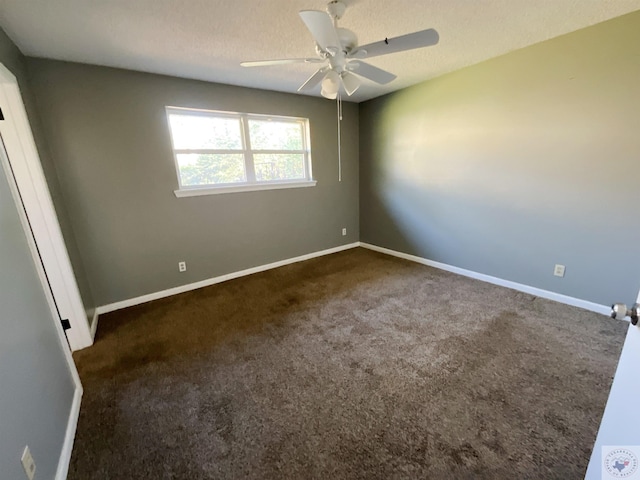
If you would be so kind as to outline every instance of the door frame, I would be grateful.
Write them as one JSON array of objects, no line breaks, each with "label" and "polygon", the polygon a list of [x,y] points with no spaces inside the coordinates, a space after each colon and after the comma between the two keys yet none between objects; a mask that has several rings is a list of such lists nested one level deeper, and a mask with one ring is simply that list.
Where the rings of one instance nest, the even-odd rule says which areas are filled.
[{"label": "door frame", "polygon": [[[8,185],[25,234],[25,239],[28,245],[46,299],[57,336],[71,376],[74,387],[74,392],[69,412],[65,434],[57,465],[55,480],[66,480],[78,422],[83,389],[80,378],[69,348],[69,344],[58,315],[54,298],[46,280],[46,274],[40,258],[39,250],[31,231],[30,221],[27,216],[16,181],[16,177],[8,158],[5,147],[0,142],[0,175],[6,175]],[[2,88],[0,88],[0,104],[4,106],[2,94]]]},{"label": "door frame", "polygon": [[[626,319],[617,321],[629,322],[629,324],[616,369],[598,430],[585,476],[585,480],[594,480],[603,478],[602,446],[615,446],[631,448],[636,455],[640,455],[640,446],[638,430],[638,417],[634,410],[638,393],[636,369],[640,358],[640,324],[635,326]],[[640,291],[636,300],[640,304]],[[615,424],[615,431],[610,427]],[[636,473],[631,478],[638,478]],[[635,385],[631,389],[630,385]]]},{"label": "door frame", "polygon": [[5,117],[4,121],[0,121],[0,131],[9,163],[27,219],[25,229],[28,235],[32,235],[37,248],[35,257],[44,267],[38,270],[44,289],[51,289],[54,301],[52,308],[53,318],[68,319],[72,327],[65,332],[68,343],[72,350],[79,350],[93,344],[93,336],[87,313],[83,304],[42,167],[16,77],[0,62],[0,103]]}]

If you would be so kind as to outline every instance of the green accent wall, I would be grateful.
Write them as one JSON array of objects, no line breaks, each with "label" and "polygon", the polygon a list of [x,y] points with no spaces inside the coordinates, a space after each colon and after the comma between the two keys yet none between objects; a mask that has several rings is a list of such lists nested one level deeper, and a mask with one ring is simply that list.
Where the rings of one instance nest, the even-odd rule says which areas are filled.
[{"label": "green accent wall", "polygon": [[[605,305],[615,301],[634,302],[640,288],[640,11],[569,34],[537,44],[389,95],[360,104],[360,240],[492,276]],[[553,277],[554,264],[566,265],[565,278]]]}]

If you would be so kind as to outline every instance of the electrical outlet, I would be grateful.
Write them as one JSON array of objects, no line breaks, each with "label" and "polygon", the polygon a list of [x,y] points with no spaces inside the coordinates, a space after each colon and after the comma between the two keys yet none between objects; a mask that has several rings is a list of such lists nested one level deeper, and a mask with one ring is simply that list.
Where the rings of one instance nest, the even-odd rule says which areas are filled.
[{"label": "electrical outlet", "polygon": [[565,267],[564,265],[556,264],[554,268],[554,276],[560,277],[564,277],[565,271]]},{"label": "electrical outlet", "polygon": [[21,457],[21,461],[26,474],[29,480],[33,480],[36,472],[36,467],[35,463],[28,446],[25,446],[24,450]]},{"label": "electrical outlet", "polygon": [[346,236],[347,234],[347,230],[346,228],[342,228],[342,236]]},{"label": "electrical outlet", "polygon": [[185,272],[187,269],[185,260],[178,263],[179,268],[179,272]]}]

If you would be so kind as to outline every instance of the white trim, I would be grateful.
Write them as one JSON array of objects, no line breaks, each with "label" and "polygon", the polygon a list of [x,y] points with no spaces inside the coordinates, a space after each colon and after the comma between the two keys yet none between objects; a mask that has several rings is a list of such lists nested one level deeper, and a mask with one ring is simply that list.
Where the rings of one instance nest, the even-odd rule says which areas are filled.
[{"label": "white trim", "polygon": [[90,326],[90,330],[92,339],[95,340],[95,337],[97,329],[98,323],[99,313],[97,309],[95,309],[92,318]]},{"label": "white trim", "polygon": [[118,302],[98,307],[95,312],[98,314],[103,314],[155,300],[205,287],[237,278],[295,263],[330,254],[358,247],[360,244],[357,242],[328,249],[259,266],[227,274],[197,282],[172,288],[165,290]]},{"label": "white trim", "polygon": [[92,345],[87,318],[47,184],[16,78],[4,65],[0,64],[0,103],[4,111],[5,121],[0,122],[0,131],[12,171],[15,178],[22,202],[28,214],[28,235],[32,231],[36,242],[39,255],[46,270],[45,287],[49,288],[46,283],[47,279],[55,297],[55,304],[62,318],[70,321],[72,328],[66,333],[70,346],[74,351]]},{"label": "white trim", "polygon": [[[25,234],[25,238],[32,256],[35,267],[41,282],[42,289],[47,301],[56,332],[74,383],[77,389],[82,389],[79,376],[69,348],[69,344],[63,329],[55,307],[55,301],[47,283],[45,271],[39,256],[38,250],[35,240],[30,231],[29,221],[20,200],[20,193],[7,158],[2,150],[0,153],[0,168],[6,176],[13,199]],[[1,77],[3,67],[0,63],[0,75]]]},{"label": "white trim", "polygon": [[[0,154],[0,169],[6,175],[11,193],[14,199],[15,204],[36,269],[41,282],[43,292],[49,305],[51,316],[61,349],[65,358],[75,389],[68,420],[65,436],[59,458],[55,480],[62,480],[66,478],[78,421],[83,388],[70,350],[68,340],[63,330],[55,305],[53,295],[47,283],[44,267],[40,259],[38,248],[31,232],[31,227],[21,200],[21,192],[18,187],[9,160],[2,150]],[[11,84],[10,80],[16,78],[0,63],[0,88],[0,101],[6,106],[5,100],[7,83]],[[5,130],[1,130],[3,140],[6,146]]]},{"label": "white trim", "polygon": [[598,313],[609,315],[611,310],[610,306],[601,305],[584,300],[530,286],[461,268],[393,250],[362,242],[361,241],[359,246],[375,251],[411,261],[482,281],[504,287],[534,295],[539,297],[544,298]]},{"label": "white trim", "polygon": [[81,400],[83,392],[82,386],[78,386],[75,391],[72,403],[65,435],[63,446],[59,460],[55,478],[55,480],[65,480],[67,477],[69,465],[73,449],[73,447],[80,411]]},{"label": "white trim", "polygon": [[97,328],[98,316],[107,313],[205,287],[233,279],[322,256],[354,248],[361,247],[461,275],[559,302],[606,315],[610,314],[610,307],[556,293],[479,273],[385,248],[362,242],[357,242],[300,256],[223,275],[197,282],[97,307],[92,323],[92,330]]},{"label": "white trim", "polygon": [[317,181],[312,180],[297,181],[243,184],[235,186],[206,187],[188,188],[179,189],[174,191],[175,196],[179,198],[206,195],[232,193],[252,191],[272,190],[279,189],[310,187],[316,186]]}]

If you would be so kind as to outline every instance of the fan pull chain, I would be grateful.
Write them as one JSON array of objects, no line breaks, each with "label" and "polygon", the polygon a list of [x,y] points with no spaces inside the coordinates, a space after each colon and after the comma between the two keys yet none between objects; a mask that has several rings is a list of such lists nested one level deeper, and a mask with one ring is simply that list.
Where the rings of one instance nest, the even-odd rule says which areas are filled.
[{"label": "fan pull chain", "polygon": [[337,100],[337,105],[338,123],[337,127],[338,143],[338,169],[339,167],[338,178],[339,182],[343,181],[342,180],[342,175],[341,152],[341,132],[342,110],[342,99],[340,94],[338,91]]}]

